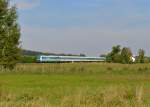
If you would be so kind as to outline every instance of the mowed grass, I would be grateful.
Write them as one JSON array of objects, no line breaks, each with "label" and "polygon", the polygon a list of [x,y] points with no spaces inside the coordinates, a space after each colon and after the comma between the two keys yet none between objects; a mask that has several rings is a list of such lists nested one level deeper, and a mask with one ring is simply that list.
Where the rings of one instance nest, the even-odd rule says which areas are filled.
[{"label": "mowed grass", "polygon": [[0,69],[0,107],[150,107],[150,64],[137,64],[127,65],[119,64],[97,63],[67,63],[63,64],[18,64],[16,68],[12,71]]}]

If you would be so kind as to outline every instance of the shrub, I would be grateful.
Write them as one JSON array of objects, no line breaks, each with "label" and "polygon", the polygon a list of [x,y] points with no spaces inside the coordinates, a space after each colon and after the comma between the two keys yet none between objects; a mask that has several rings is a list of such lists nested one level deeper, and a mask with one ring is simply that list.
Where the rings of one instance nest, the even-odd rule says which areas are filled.
[{"label": "shrub", "polygon": [[21,63],[35,63],[36,61],[36,56],[22,56],[21,61]]}]

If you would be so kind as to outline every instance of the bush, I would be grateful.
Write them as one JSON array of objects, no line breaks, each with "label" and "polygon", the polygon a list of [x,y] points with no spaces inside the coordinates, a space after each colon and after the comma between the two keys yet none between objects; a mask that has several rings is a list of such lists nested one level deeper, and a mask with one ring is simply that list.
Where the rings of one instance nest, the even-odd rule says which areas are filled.
[{"label": "bush", "polygon": [[21,63],[35,63],[36,61],[36,56],[22,56],[21,61]]}]

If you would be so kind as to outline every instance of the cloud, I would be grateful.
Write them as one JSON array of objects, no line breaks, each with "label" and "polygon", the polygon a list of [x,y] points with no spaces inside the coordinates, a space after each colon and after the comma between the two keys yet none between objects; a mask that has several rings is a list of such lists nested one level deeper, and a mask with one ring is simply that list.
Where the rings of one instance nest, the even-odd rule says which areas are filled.
[{"label": "cloud", "polygon": [[20,9],[31,9],[39,6],[40,4],[40,0],[33,0],[27,1],[23,0],[25,1],[18,1],[16,4],[17,8]]}]

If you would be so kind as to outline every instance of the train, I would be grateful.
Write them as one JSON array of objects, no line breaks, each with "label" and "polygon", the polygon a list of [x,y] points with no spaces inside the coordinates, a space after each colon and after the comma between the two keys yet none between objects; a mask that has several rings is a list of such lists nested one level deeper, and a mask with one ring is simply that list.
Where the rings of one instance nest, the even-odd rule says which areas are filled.
[{"label": "train", "polygon": [[52,63],[59,62],[57,63],[62,62],[103,62],[107,59],[104,57],[93,57],[79,56],[59,56],[45,55],[41,55],[37,57],[37,62],[42,63]]}]

